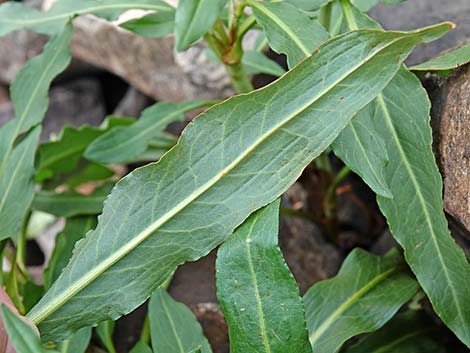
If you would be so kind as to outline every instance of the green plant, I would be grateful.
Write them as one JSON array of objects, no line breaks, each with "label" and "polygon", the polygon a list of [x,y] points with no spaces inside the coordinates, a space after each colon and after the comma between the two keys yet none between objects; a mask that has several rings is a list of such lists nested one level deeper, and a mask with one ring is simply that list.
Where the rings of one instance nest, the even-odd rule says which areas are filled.
[{"label": "green plant", "polygon": [[[436,40],[453,27],[449,22],[409,32],[385,31],[364,12],[378,1],[350,0],[287,0],[279,2],[208,0],[181,0],[177,9],[159,0],[60,0],[45,14],[12,1],[0,6],[0,35],[23,28],[53,36],[41,55],[29,62],[10,87],[16,118],[0,128],[0,239],[15,243],[15,250],[4,250],[4,256],[13,257],[13,267],[3,282],[16,305],[39,328],[43,342],[64,352],[83,352],[90,338],[91,327],[101,323],[97,332],[105,347],[113,353],[112,323],[150,298],[149,329],[132,352],[211,352],[209,346],[190,310],[172,300],[164,290],[178,265],[201,258],[220,245],[217,264],[218,298],[229,325],[232,352],[337,352],[350,337],[379,330],[349,350],[353,352],[388,346],[401,337],[402,322],[408,323],[419,344],[415,350],[406,340],[398,342],[411,352],[434,352],[440,349],[421,313],[396,314],[422,287],[437,314],[462,342],[470,347],[470,267],[461,248],[450,237],[442,207],[441,179],[432,154],[429,121],[430,102],[419,80],[402,62],[418,43]],[[202,37],[226,69],[236,91],[241,94],[220,103],[197,101],[157,104],[145,110],[139,120],[111,117],[100,127],[65,128],[59,139],[38,146],[40,126],[48,105],[47,92],[52,80],[69,65],[73,17],[89,13],[111,21],[127,9],[144,9],[156,12],[121,25],[127,29],[152,38],[174,33],[176,50],[184,50]],[[323,159],[332,151],[377,193],[378,203],[404,253],[406,264],[398,250],[380,258],[358,249],[351,253],[335,278],[318,283],[302,298],[277,244],[279,198],[315,158]],[[34,294],[24,260],[25,233],[32,209],[68,218],[45,275],[45,292],[29,311],[25,300]],[[259,71],[281,75],[284,70],[257,51],[244,51],[243,38],[249,30],[260,31],[273,51],[286,54],[290,70],[272,84],[253,92],[250,75]],[[31,328],[3,307],[2,312],[7,331],[18,352],[45,351],[38,338],[25,348],[20,337],[35,335]],[[415,67],[417,71],[449,70],[470,59],[467,47]],[[164,131],[168,124],[182,120],[184,112],[210,106],[208,110],[188,125],[177,141]],[[115,184],[110,163],[130,163],[157,159],[162,159],[135,170]],[[103,183],[90,197],[74,192],[75,187],[90,181]],[[59,184],[69,187],[63,194],[54,190]],[[43,190],[35,191],[38,182]]]}]

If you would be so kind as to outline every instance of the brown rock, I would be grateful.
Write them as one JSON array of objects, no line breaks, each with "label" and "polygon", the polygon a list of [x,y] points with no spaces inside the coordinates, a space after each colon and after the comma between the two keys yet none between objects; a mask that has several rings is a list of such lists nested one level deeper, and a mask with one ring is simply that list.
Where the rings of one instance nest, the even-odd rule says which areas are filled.
[{"label": "brown rock", "polygon": [[444,181],[444,207],[447,213],[453,217],[458,225],[464,228],[470,233],[470,64],[454,72],[436,91],[432,92],[433,102],[433,120],[435,139],[437,146],[436,150],[438,161]]}]

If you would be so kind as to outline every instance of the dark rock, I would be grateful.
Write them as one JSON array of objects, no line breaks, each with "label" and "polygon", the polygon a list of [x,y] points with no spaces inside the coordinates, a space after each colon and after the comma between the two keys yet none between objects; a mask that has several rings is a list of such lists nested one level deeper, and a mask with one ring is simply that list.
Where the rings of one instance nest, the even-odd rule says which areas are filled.
[{"label": "dark rock", "polygon": [[449,32],[446,36],[441,39],[426,45],[421,45],[413,52],[407,62],[413,64],[419,63],[425,61],[450,48],[456,47],[470,39],[470,0],[454,0],[450,1],[430,0],[408,0],[401,4],[395,5],[379,5],[371,11],[371,16],[376,19],[387,29],[412,29],[433,24],[444,21],[450,21],[456,24],[457,28]]},{"label": "dark rock", "polygon": [[210,344],[214,353],[229,353],[229,344],[228,329],[223,315],[218,305],[211,303],[201,303],[192,308],[192,309],[196,317],[203,327],[204,333]]}]

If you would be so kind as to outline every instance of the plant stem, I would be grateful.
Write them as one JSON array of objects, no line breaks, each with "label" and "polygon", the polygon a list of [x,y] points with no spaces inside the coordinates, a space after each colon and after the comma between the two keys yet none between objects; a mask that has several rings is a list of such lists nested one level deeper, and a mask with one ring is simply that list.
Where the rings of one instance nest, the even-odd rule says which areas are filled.
[{"label": "plant stem", "polygon": [[26,250],[27,234],[27,230],[28,226],[31,216],[32,212],[29,210],[24,221],[20,236],[18,240],[16,252],[17,252],[16,260],[17,264],[21,271],[25,274],[27,274],[26,266],[25,264]]},{"label": "plant stem", "polygon": [[227,71],[229,75],[232,82],[234,88],[237,93],[245,93],[249,92],[253,90],[253,86],[250,79],[245,70],[241,62],[239,62],[229,65],[225,65]]},{"label": "plant stem", "polygon": [[139,340],[143,342],[149,346],[151,334],[150,331],[150,320],[148,314],[145,318],[141,332],[141,335]]},{"label": "plant stem", "polygon": [[351,31],[356,30],[358,30],[358,26],[353,14],[351,6],[349,0],[341,0],[341,7],[345,16],[348,26]]},{"label": "plant stem", "polygon": [[325,201],[325,215],[327,220],[331,220],[335,218],[336,212],[336,190],[345,178],[350,174],[351,170],[345,165],[336,176],[333,180],[328,189],[326,194]]}]

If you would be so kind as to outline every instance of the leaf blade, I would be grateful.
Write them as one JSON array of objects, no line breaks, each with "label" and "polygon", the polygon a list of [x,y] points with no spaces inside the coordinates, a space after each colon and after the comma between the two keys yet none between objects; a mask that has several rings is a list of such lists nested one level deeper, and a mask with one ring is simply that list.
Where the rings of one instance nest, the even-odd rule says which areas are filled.
[{"label": "leaf blade", "polygon": [[216,266],[217,280],[217,296],[229,328],[230,348],[232,353],[290,352],[300,353],[311,352],[305,320],[303,304],[294,278],[286,264],[277,242],[279,210],[279,200],[250,216],[218,250]]},{"label": "leaf blade", "polygon": [[410,70],[415,71],[432,71],[451,70],[457,68],[466,64],[470,62],[470,44],[467,44],[461,47],[442,54],[421,64],[410,67]]},{"label": "leaf blade", "polygon": [[[310,59],[303,62],[272,85],[249,94],[235,97],[215,106],[189,124],[176,146],[157,163],[138,169],[120,181],[107,199],[98,227],[81,242],[64,273],[28,315],[33,318],[47,338],[64,336],[80,327],[94,324],[105,319],[116,319],[143,302],[158,285],[164,282],[179,264],[200,258],[224,240],[253,211],[273,201],[294,182],[308,163],[327,148],[356,112],[373,99],[394,74],[399,64],[415,44],[431,33],[446,32],[448,24],[411,33],[370,31],[358,31],[331,40]],[[134,271],[132,279],[124,287],[119,285],[123,278],[121,272]],[[331,76],[324,78],[325,70],[332,62],[341,63]],[[114,248],[99,247],[94,243],[113,238]],[[353,96],[346,94],[353,83],[361,94]],[[87,309],[75,313],[77,300]],[[120,295],[123,288],[127,290],[125,304]],[[190,222],[191,240],[184,236],[189,232],[187,222]],[[80,270],[70,272],[76,265],[80,261]],[[141,274],[146,273],[145,280],[139,281]],[[145,254],[152,247],[152,257]],[[92,253],[82,261],[81,255]],[[87,302],[92,295],[94,299],[92,304]],[[338,104],[340,95],[346,98]],[[317,116],[312,125],[313,112]],[[106,292],[99,288],[106,284]],[[108,291],[118,284],[116,291]],[[150,274],[148,268],[154,269]]]}]

